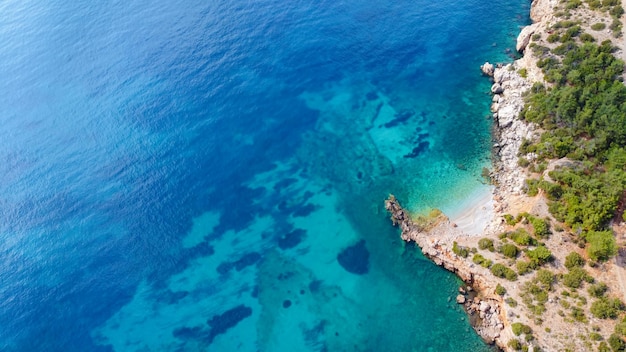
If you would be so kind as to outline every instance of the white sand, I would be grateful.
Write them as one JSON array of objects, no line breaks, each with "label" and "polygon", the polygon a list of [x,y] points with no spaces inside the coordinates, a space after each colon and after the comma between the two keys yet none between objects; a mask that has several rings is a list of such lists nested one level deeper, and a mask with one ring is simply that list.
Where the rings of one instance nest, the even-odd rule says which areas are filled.
[{"label": "white sand", "polygon": [[457,225],[457,230],[462,233],[473,236],[484,234],[485,230],[494,217],[494,204],[491,189],[486,187],[475,192],[456,206],[455,209],[446,214],[449,218],[451,223]]}]

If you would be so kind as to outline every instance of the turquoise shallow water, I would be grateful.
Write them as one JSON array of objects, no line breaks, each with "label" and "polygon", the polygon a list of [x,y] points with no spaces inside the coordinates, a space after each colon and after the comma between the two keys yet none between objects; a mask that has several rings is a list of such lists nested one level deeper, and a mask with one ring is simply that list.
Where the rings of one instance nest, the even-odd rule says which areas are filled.
[{"label": "turquoise shallow water", "polygon": [[383,200],[392,192],[413,211],[437,207],[451,209],[482,185],[480,172],[490,161],[489,83],[477,69],[484,61],[507,61],[520,25],[526,24],[529,3],[519,0],[479,1],[315,2],[297,0],[236,2],[111,2],[11,1],[0,4],[0,37],[5,47],[0,53],[0,174],[0,333],[1,351],[488,351],[469,325],[466,316],[453,301],[459,280],[426,260],[414,246],[402,243],[383,208]]}]

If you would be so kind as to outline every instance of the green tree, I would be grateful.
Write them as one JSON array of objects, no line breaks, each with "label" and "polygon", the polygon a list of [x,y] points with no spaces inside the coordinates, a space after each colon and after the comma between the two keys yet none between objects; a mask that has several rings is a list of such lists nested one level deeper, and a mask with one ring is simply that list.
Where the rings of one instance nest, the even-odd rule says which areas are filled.
[{"label": "green tree", "polygon": [[512,244],[505,244],[501,246],[501,251],[503,255],[510,258],[516,258],[519,252],[519,248]]},{"label": "green tree", "polygon": [[594,260],[606,260],[618,253],[617,252],[617,245],[613,233],[610,231],[592,231],[587,234],[586,238],[589,244],[587,251],[590,258]]},{"label": "green tree", "polygon": [[541,265],[553,259],[552,254],[545,246],[539,246],[532,250],[528,250],[526,253],[530,259],[532,263],[534,263],[537,265]]},{"label": "green tree", "polygon": [[611,299],[604,297],[602,297],[592,303],[591,308],[591,312],[595,317],[603,319],[615,319],[619,313],[624,308],[623,304],[619,299],[615,298]]}]

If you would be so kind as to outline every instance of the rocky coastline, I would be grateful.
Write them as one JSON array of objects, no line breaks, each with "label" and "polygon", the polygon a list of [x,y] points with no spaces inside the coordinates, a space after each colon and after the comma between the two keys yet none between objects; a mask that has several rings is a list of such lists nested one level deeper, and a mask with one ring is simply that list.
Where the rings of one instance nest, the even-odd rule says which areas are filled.
[{"label": "rocky coastline", "polygon": [[[568,350],[569,333],[589,333],[586,327],[576,326],[570,331],[557,331],[553,335],[550,328],[541,327],[541,322],[534,324],[531,318],[524,317],[521,308],[505,303],[504,296],[496,292],[503,287],[510,291],[519,291],[523,283],[512,283],[494,275],[486,266],[479,265],[466,255],[459,255],[458,248],[475,250],[480,236],[497,240],[499,234],[512,229],[505,221],[506,215],[533,212],[548,218],[547,206],[543,200],[529,197],[524,193],[525,181],[529,175],[528,171],[519,165],[519,150],[524,140],[536,140],[542,131],[536,126],[519,119],[520,112],[525,108],[524,95],[535,82],[545,83],[542,72],[537,66],[537,59],[528,48],[534,38],[547,37],[551,32],[551,26],[556,22],[555,13],[560,2],[556,0],[533,0],[530,13],[533,23],[522,29],[517,39],[517,49],[524,57],[506,65],[486,63],[480,67],[483,74],[490,77],[493,83],[491,88],[492,98],[491,110],[494,122],[493,167],[490,176],[495,186],[493,192],[493,212],[491,221],[485,225],[483,233],[479,236],[468,236],[443,214],[426,222],[415,218],[401,206],[392,194],[385,202],[385,207],[390,214],[393,225],[400,227],[402,240],[416,242],[424,254],[436,264],[454,273],[466,283],[467,287],[460,287],[456,301],[464,306],[476,331],[486,342],[506,351],[515,351],[520,334],[513,331],[512,324],[517,320],[533,326],[532,336],[526,336],[526,350]],[[551,241],[555,247],[562,246],[563,251],[578,250],[561,235],[555,235]],[[548,302],[549,316],[559,319],[556,314],[560,309],[557,298]],[[610,331],[613,325],[596,322],[593,331],[603,332]],[[523,156],[528,160],[533,160],[536,156],[530,153]],[[559,323],[551,329],[568,330]],[[486,253],[487,258],[496,261],[497,257]],[[561,269],[558,265],[554,265],[554,271]],[[585,347],[574,350],[590,350]],[[623,56],[623,48],[619,47],[620,52]],[[525,283],[531,281],[525,277]],[[556,257],[563,256],[560,252]]]},{"label": "rocky coastline", "polygon": [[[501,335],[504,325],[501,297],[489,293],[495,291],[495,285],[482,273],[470,266],[461,258],[452,252],[449,246],[439,240],[436,232],[449,230],[449,226],[438,225],[432,229],[424,229],[413,221],[409,213],[403,209],[392,194],[385,202],[385,207],[390,214],[394,226],[400,227],[403,240],[416,242],[421,249],[424,255],[438,265],[454,273],[468,285],[466,288],[460,288],[456,300],[457,304],[463,304],[471,319],[470,320],[478,334],[487,342],[491,344],[496,343]],[[480,294],[468,299],[467,294],[474,290]]]}]

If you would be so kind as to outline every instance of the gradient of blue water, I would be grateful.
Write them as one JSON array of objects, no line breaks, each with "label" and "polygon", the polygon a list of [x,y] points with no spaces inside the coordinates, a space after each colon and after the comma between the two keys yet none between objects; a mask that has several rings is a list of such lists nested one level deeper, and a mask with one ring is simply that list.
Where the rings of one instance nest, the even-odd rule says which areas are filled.
[{"label": "gradient of blue water", "polygon": [[[329,195],[314,204],[320,209],[353,207],[340,217],[353,231],[331,248],[337,253],[347,244],[364,237],[370,244],[372,275],[354,279],[360,285],[386,285],[379,280],[387,277],[390,292],[400,292],[404,281],[408,290],[437,283],[414,302],[407,302],[394,322],[395,307],[381,308],[392,327],[402,323],[408,315],[416,318],[406,329],[418,331],[422,319],[425,332],[401,345],[419,350],[441,346],[436,341],[457,336],[448,350],[473,349],[480,343],[464,321],[444,324],[450,331],[427,331],[432,318],[445,313],[462,320],[463,313],[447,303],[458,283],[452,276],[425,262],[413,248],[403,249],[378,202],[389,192],[396,192],[415,206],[446,206],[427,190],[411,192],[420,181],[406,181],[414,164],[449,157],[471,165],[472,175],[442,177],[444,184],[477,184],[477,170],[488,161],[489,123],[483,117],[488,113],[487,82],[476,69],[484,60],[505,60],[519,25],[525,24],[528,2],[520,0],[478,1],[370,1],[363,3],[328,1],[188,1],[184,2],[51,1],[7,1],[0,4],[0,143],[0,349],[7,351],[105,351],[114,349],[107,325],[125,322],[119,316],[146,286],[153,302],[167,301],[172,279],[203,258],[221,258],[210,250],[226,239],[248,231],[264,238],[246,248],[270,258],[271,237],[294,229],[297,218],[276,204],[303,196],[308,191]],[[421,96],[435,106],[453,106],[468,96],[476,105],[460,123],[445,122],[429,125],[434,147],[420,158],[391,160],[396,173],[385,173],[367,183],[332,172],[333,167],[346,169],[355,164],[348,144],[323,142],[320,122],[336,121],[340,138],[348,115],[329,116],[326,104],[315,110],[305,96],[324,97],[326,103],[343,91],[367,93],[372,88],[395,105],[425,109]],[[220,285],[189,291],[191,295],[214,297],[215,307],[203,302],[208,310],[197,313],[204,321],[242,300],[250,303],[255,271],[245,272],[251,289],[229,301],[220,287],[232,283],[208,271],[206,279]],[[196,217],[211,210],[220,216],[199,246],[182,245]],[[274,182],[297,174],[297,187],[275,192],[258,184],[259,174]],[[258,304],[250,323],[232,329],[233,338],[262,333],[247,331],[263,318]],[[319,270],[341,269],[334,261],[321,269],[303,262],[297,265],[303,278]],[[204,341],[180,341],[176,348],[187,351],[211,349]],[[347,155],[324,167],[311,152],[318,149],[322,156]],[[335,310],[309,303],[323,310],[306,319],[322,319]],[[305,246],[315,245],[315,230],[309,227]],[[175,309],[195,309],[194,301],[188,299]],[[328,281],[328,293],[342,288],[341,284]],[[233,351],[238,345],[216,340],[222,347]],[[263,273],[274,259],[257,264]],[[355,350],[372,348],[366,338]],[[259,225],[259,218],[271,218],[266,228]],[[141,343],[124,347],[118,350],[135,350]],[[389,253],[377,254],[374,250],[383,246]],[[381,236],[388,239],[379,246],[374,243]],[[259,342],[258,349],[277,344]],[[380,325],[362,333],[371,336]],[[352,280],[344,271],[337,278]],[[172,330],[185,324],[173,321]],[[281,254],[293,261],[294,253]],[[276,331],[267,336],[282,339]],[[454,138],[471,132],[473,137]]]}]

